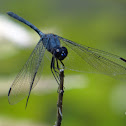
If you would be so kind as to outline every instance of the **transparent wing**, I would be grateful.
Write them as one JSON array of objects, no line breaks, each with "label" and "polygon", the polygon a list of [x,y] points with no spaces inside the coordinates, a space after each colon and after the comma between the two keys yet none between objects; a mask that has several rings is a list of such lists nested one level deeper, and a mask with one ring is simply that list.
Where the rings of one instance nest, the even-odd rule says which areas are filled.
[{"label": "transparent wing", "polygon": [[31,86],[31,84],[33,89],[36,85],[40,77],[42,71],[43,61],[43,56],[45,51],[45,47],[44,47],[42,42],[40,38],[40,40],[33,51],[26,63],[22,69],[17,76],[10,88],[8,95],[8,99],[10,104],[15,104],[23,99],[24,97],[29,95]]},{"label": "transparent wing", "polygon": [[63,46],[67,47],[68,51],[68,57],[63,61],[65,65],[65,68],[68,69],[76,71],[94,72],[100,72],[102,73],[118,79],[126,79],[126,61],[125,59],[115,55],[108,53],[107,52],[96,49],[82,45],[80,45],[76,43],[58,36],[62,45]]}]

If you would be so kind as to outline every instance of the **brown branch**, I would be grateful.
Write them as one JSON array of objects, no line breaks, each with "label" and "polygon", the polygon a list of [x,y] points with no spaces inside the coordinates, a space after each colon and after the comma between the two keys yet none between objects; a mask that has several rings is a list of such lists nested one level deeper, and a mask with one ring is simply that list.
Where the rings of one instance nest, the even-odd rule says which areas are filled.
[{"label": "brown branch", "polygon": [[61,126],[62,116],[62,109],[63,97],[64,89],[63,91],[64,85],[63,87],[64,81],[64,69],[61,69],[60,72],[59,77],[60,75],[60,84],[58,90],[58,95],[59,93],[58,97],[57,108],[57,121],[55,126]]}]

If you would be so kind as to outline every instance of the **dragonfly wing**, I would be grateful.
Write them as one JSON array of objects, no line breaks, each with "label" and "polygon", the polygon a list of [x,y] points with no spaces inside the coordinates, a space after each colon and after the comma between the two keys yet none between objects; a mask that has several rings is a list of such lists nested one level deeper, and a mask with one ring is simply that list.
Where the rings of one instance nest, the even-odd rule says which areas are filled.
[{"label": "dragonfly wing", "polygon": [[126,61],[125,59],[115,55],[108,53],[107,52],[96,49],[82,45],[80,45],[76,43],[69,40],[65,39],[61,37],[59,37],[60,41],[62,45],[62,46],[66,46],[68,49],[68,59],[67,57],[64,61],[65,67],[72,70],[79,71],[99,72],[110,76],[113,77],[120,79],[126,79]]},{"label": "dragonfly wing", "polygon": [[26,63],[18,74],[16,78],[11,86],[9,91],[8,94],[8,99],[10,104],[15,104],[20,101],[26,96],[30,95],[30,89],[33,89],[37,83],[40,77],[42,70],[43,63],[43,59],[42,59],[44,55],[45,49],[45,48],[41,40],[40,38],[40,40],[33,51]]}]

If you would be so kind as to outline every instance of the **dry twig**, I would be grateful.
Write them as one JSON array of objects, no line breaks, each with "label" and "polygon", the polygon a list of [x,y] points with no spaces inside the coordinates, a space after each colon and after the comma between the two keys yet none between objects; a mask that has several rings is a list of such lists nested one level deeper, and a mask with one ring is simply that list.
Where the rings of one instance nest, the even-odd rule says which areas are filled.
[{"label": "dry twig", "polygon": [[57,108],[57,121],[55,126],[61,126],[62,116],[62,109],[63,97],[64,89],[63,91],[64,85],[63,87],[64,81],[64,69],[61,69],[60,72],[60,76],[59,74],[60,78],[60,84],[58,90],[58,95],[59,93],[58,97]]}]

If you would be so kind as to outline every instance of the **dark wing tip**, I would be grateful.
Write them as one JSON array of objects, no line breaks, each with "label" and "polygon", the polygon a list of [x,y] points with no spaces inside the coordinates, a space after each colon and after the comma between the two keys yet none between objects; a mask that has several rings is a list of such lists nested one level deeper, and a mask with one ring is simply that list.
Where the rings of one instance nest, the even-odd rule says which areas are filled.
[{"label": "dark wing tip", "polygon": [[11,89],[10,87],[8,94],[9,97],[11,90]]},{"label": "dark wing tip", "polygon": [[126,59],[125,59],[121,57],[120,58],[121,60],[125,62],[126,62]]}]

